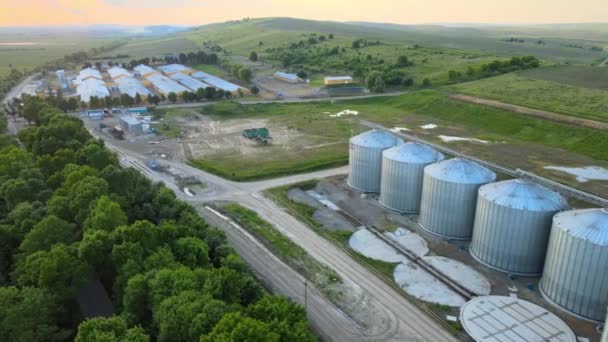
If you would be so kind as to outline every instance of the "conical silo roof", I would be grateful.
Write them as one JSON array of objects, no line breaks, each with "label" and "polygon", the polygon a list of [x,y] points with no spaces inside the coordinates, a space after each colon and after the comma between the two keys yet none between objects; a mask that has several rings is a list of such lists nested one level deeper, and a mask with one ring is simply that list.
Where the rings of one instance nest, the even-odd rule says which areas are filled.
[{"label": "conical silo roof", "polygon": [[350,140],[351,144],[355,144],[359,146],[363,146],[367,147],[383,149],[391,147],[397,144],[401,140],[389,133],[379,130],[374,129],[358,135],[351,138]]},{"label": "conical silo roof", "polygon": [[496,179],[496,174],[487,168],[469,160],[458,158],[454,158],[430,165],[425,168],[425,173],[437,179],[452,183],[473,184],[483,184],[491,182]]},{"label": "conical silo roof", "polygon": [[590,243],[601,246],[608,246],[608,209],[584,209],[580,210],[564,211],[554,216],[554,227],[565,230],[571,237],[583,240]]},{"label": "conical silo roof", "polygon": [[489,201],[501,206],[530,211],[557,211],[566,207],[567,203],[565,199],[558,193],[550,190],[538,184],[520,179],[514,179],[495,183],[486,184],[479,189],[479,196],[484,198]]},{"label": "conical silo roof", "polygon": [[417,164],[424,164],[433,163],[443,159],[445,157],[441,153],[425,145],[412,142],[401,144],[386,150],[383,153],[383,157],[397,162]]}]

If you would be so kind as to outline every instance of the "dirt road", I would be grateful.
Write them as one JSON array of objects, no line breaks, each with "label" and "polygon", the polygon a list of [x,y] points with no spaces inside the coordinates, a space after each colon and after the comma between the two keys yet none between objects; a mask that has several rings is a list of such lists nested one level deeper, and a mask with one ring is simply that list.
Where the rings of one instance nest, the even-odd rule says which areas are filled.
[{"label": "dirt road", "polygon": [[[375,314],[367,325],[355,321],[332,305],[327,305],[327,300],[317,292],[310,293],[309,300],[318,303],[307,307],[311,322],[321,335],[332,341],[458,341],[444,327],[367,269],[335,245],[320,236],[280,208],[273,202],[262,195],[261,191],[268,188],[317,178],[346,173],[346,167],[265,181],[245,183],[231,182],[181,163],[166,161],[162,162],[169,172],[159,172],[148,169],[145,165],[145,157],[106,142],[106,146],[118,152],[122,165],[139,168],[150,180],[163,182],[181,198],[198,208],[203,217],[211,222],[217,222],[217,216],[204,209],[204,203],[210,201],[229,201],[237,203],[257,212],[261,217],[274,225],[288,237],[303,248],[313,257],[332,268],[345,280],[359,288],[366,307],[373,308]],[[258,242],[252,237],[245,235],[235,227],[223,224],[219,226],[224,229],[246,261],[250,264],[253,270],[264,277],[278,293],[290,296],[300,303],[304,304],[302,296],[302,279],[293,275],[290,269],[261,249]],[[195,177],[206,184],[206,189],[192,196],[187,194],[175,184],[175,174]],[[245,250],[258,251],[259,253],[248,252]],[[269,271],[276,274],[268,275]]]},{"label": "dirt road", "polygon": [[579,126],[589,128],[603,130],[608,130],[608,123],[586,119],[579,118],[567,115],[557,113],[534,109],[522,106],[477,97],[460,94],[452,94],[449,98],[471,103],[485,105],[501,109],[504,109],[515,113],[527,115],[560,123]]}]

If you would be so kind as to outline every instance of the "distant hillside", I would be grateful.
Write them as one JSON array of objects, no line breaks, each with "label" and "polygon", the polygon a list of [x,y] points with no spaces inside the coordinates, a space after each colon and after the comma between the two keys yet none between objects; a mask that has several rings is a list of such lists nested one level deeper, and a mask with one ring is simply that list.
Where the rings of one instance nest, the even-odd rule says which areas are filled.
[{"label": "distant hillside", "polygon": [[185,49],[199,49],[204,42],[213,41],[237,55],[247,56],[251,50],[260,47],[277,46],[309,33],[327,34],[334,33],[342,44],[360,38],[379,40],[393,44],[418,45],[441,48],[456,49],[502,57],[525,55],[534,55],[540,58],[560,63],[567,62],[574,64],[589,64],[597,62],[608,55],[607,51],[594,51],[593,46],[608,50],[608,24],[558,25],[515,26],[481,26],[451,27],[439,25],[404,25],[358,22],[340,22],[322,21],[288,18],[261,18],[206,25],[189,30],[162,36],[154,39],[134,40],[132,46],[123,48],[131,55],[136,55],[144,50],[146,54],[156,50],[159,54],[175,52],[176,44],[168,41],[172,39],[181,40]]}]

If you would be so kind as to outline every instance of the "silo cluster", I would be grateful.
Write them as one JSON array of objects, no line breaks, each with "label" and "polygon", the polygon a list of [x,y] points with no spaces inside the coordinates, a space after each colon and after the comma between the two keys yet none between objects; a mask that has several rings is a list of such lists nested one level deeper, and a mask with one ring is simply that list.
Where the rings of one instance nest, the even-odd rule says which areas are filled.
[{"label": "silo cluster", "polygon": [[496,180],[496,174],[490,170],[476,163],[464,159],[454,158],[430,165],[425,168],[419,220],[421,227],[433,234],[450,239],[461,240],[470,240],[472,235],[478,191],[481,186]]},{"label": "silo cluster", "polygon": [[567,203],[561,195],[537,184],[519,179],[514,179],[485,185],[479,188],[472,242],[470,248],[471,255],[483,264],[502,271],[516,274],[534,276],[542,273],[549,234],[553,215],[566,207]]},{"label": "silo cluster", "polygon": [[540,289],[543,296],[551,302],[578,316],[595,321],[603,321],[606,316],[606,309],[608,305],[608,209],[585,209],[562,212],[554,216],[545,265],[544,271],[540,284]]},{"label": "silo cluster", "polygon": [[351,187],[365,192],[378,193],[380,190],[381,177],[382,155],[383,151],[396,145],[404,142],[391,134],[378,130],[372,130],[351,138],[349,146],[349,173],[347,182]]},{"label": "silo cluster", "polygon": [[386,150],[382,154],[382,171],[380,195],[379,200],[381,204],[390,209],[406,213],[417,213],[420,209],[420,202],[423,184],[424,168],[430,164],[443,160],[444,155],[425,145],[417,143],[409,142]]},{"label": "silo cluster", "polygon": [[604,321],[608,302],[608,209],[590,209],[565,211],[568,202],[559,194],[535,183],[520,179],[496,182],[496,173],[469,160],[457,158],[445,160],[443,155],[429,147],[418,143],[405,143],[387,132],[372,130],[350,139],[350,162],[348,184],[354,188],[367,192],[380,193],[379,200],[382,205],[397,211],[411,213],[420,212],[419,221],[421,227],[432,234],[450,239],[471,240],[469,249],[472,256],[482,264],[501,271],[524,276],[542,276],[539,287],[544,298],[565,310],[582,318],[595,321]]}]

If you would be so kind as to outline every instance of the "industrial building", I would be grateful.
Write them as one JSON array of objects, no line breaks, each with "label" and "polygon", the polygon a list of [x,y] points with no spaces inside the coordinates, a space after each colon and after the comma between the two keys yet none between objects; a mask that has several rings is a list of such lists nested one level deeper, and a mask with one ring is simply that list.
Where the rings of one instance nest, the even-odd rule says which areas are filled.
[{"label": "industrial building", "polygon": [[65,77],[65,70],[61,69],[63,70],[58,70],[56,71],[56,75],[58,79],[61,89],[67,89],[69,88],[69,84],[66,78]]},{"label": "industrial building", "polygon": [[235,93],[239,91],[239,90],[245,94],[249,93],[249,90],[227,81],[217,77],[201,71],[196,71],[191,76],[202,81],[203,82],[212,86],[218,89],[221,89],[228,92]]},{"label": "industrial building", "polygon": [[78,96],[80,96],[81,101],[86,102],[90,102],[91,97],[103,98],[111,95],[104,81],[94,78],[87,78],[79,83],[76,88],[76,92]]},{"label": "industrial building", "polygon": [[183,65],[179,64],[168,64],[170,65],[165,65],[157,67],[158,71],[159,70],[166,75],[169,76],[173,75],[177,73],[186,74],[191,74],[195,72],[194,70]]},{"label": "industrial building", "polygon": [[112,66],[114,67],[108,69],[107,71],[110,76],[112,80],[116,81],[121,78],[126,77],[133,77],[133,75],[127,70],[121,67],[116,66]]},{"label": "industrial building", "polygon": [[549,311],[533,303],[518,298],[490,295],[492,296],[480,296],[472,299],[463,306],[460,311],[460,322],[467,333],[477,342],[496,341],[512,341],[529,342],[533,341],[570,342],[577,342],[577,337],[567,324],[557,316]]},{"label": "industrial building", "polygon": [[606,309],[608,305],[608,209],[586,209],[561,212],[554,217],[547,253],[543,275],[539,286],[544,298],[561,308],[577,316],[590,320],[601,322],[606,316]]},{"label": "industrial building", "polygon": [[141,77],[147,77],[153,74],[158,74],[158,71],[146,65],[142,64],[139,65],[135,67],[134,68],[134,72]]},{"label": "industrial building", "polygon": [[161,93],[167,95],[170,93],[180,94],[184,92],[190,91],[190,90],[177,82],[166,76],[162,75],[158,73],[153,73],[146,76],[147,81],[149,81],[151,85]]},{"label": "industrial building", "polygon": [[148,89],[140,82],[136,79],[132,77],[120,77],[116,82],[117,87],[120,92],[124,94],[128,94],[129,96],[134,97],[138,94],[144,99],[148,97],[148,96],[152,94],[149,89]]},{"label": "industrial building", "polygon": [[289,73],[287,73],[278,71],[274,73],[273,77],[276,79],[287,82],[291,83],[295,83],[303,81],[302,80],[297,74]]},{"label": "industrial building", "polygon": [[180,83],[188,88],[193,91],[197,91],[199,89],[204,89],[212,86],[196,79],[192,77],[182,73],[175,73],[170,76],[171,80],[172,79],[179,82]]},{"label": "industrial building", "polygon": [[409,142],[404,144],[400,144],[394,147],[384,150],[382,154],[382,170],[380,194],[379,202],[384,206],[393,210],[406,213],[415,213],[419,212],[423,183],[424,169],[426,166],[444,159],[444,155],[423,144]]},{"label": "industrial building", "polygon": [[542,273],[553,215],[566,208],[567,204],[565,199],[559,194],[535,183],[519,179],[514,179],[500,182],[487,184],[479,188],[475,219],[470,250],[471,255],[481,263],[498,270],[515,274],[530,276],[536,276]]},{"label": "industrial building", "polygon": [[97,69],[91,68],[85,68],[79,72],[79,75],[71,82],[76,86],[77,86],[87,80],[96,80],[103,81],[103,78],[101,74]]},{"label": "industrial building", "polygon": [[422,228],[431,233],[445,238],[459,240],[470,240],[472,235],[478,192],[480,186],[496,181],[496,174],[490,170],[474,162],[458,158],[453,158],[425,167],[419,219],[419,223]]},{"label": "industrial building", "polygon": [[331,85],[335,85],[352,84],[354,81],[352,77],[350,76],[328,76],[324,78],[324,84],[327,86]]},{"label": "industrial building", "polygon": [[383,131],[377,130],[372,130],[351,138],[349,145],[349,173],[347,183],[352,187],[358,190],[366,192],[376,193],[380,192],[381,181],[382,155],[383,151],[404,142],[393,135]]},{"label": "industrial building", "polygon": [[128,115],[125,115],[121,117],[119,121],[122,128],[126,131],[140,133],[138,132],[142,132],[142,122],[138,119],[132,116]]}]

